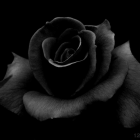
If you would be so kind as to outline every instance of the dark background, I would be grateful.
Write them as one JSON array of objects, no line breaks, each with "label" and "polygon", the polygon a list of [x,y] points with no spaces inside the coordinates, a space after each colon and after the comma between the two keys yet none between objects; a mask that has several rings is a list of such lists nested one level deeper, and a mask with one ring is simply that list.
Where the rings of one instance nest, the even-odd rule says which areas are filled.
[{"label": "dark background", "polygon": [[[0,80],[2,80],[6,72],[7,64],[11,63],[13,59],[11,52],[14,52],[19,55],[23,57],[28,58],[28,50],[29,42],[32,36],[36,30],[43,26],[46,22],[51,20],[56,17],[72,17],[79,20],[86,25],[97,25],[101,23],[106,19],[110,22],[111,26],[111,30],[115,33],[115,47],[122,44],[129,40],[130,42],[132,52],[140,63],[139,50],[139,45],[137,40],[139,40],[139,24],[138,22],[139,18],[137,6],[132,4],[114,3],[101,3],[97,4],[93,2],[76,3],[67,1],[67,2],[58,3],[54,2],[50,3],[47,2],[43,3],[20,3],[7,3],[2,5],[1,14],[1,34],[0,57]],[[90,117],[81,118],[76,124],[71,123],[73,118],[69,121],[64,119],[60,120],[53,121],[49,121],[41,123],[32,118],[28,116],[25,118],[20,117],[6,110],[2,107],[0,107],[0,135],[5,136],[4,140],[10,137],[20,139],[24,138],[28,139],[29,137],[32,139],[39,137],[39,139],[44,136],[52,138],[56,135],[59,137],[64,137],[64,133],[66,136],[66,140],[68,136],[69,137],[84,135],[87,139],[91,137],[110,136],[113,138],[119,135],[122,136],[128,136],[131,133],[128,133],[131,130],[123,131],[114,130],[118,127],[107,123],[102,124],[104,119],[104,113],[101,113],[99,118],[103,120],[97,122]],[[132,137],[139,131],[135,130],[131,132]],[[113,128],[108,130],[108,125]]]}]

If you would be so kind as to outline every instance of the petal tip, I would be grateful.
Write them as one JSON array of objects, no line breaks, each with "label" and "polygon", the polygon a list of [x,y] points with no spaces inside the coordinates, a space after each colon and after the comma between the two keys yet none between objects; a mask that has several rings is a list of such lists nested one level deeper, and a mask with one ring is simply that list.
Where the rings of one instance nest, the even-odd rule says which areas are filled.
[{"label": "petal tip", "polygon": [[101,35],[104,34],[108,37],[114,40],[114,36],[115,36],[114,32],[111,31],[111,27],[110,23],[106,18],[102,23],[97,26],[97,28],[96,33]]},{"label": "petal tip", "polygon": [[107,29],[111,29],[111,27],[110,22],[106,19],[105,19],[102,24],[103,25],[107,27]]}]

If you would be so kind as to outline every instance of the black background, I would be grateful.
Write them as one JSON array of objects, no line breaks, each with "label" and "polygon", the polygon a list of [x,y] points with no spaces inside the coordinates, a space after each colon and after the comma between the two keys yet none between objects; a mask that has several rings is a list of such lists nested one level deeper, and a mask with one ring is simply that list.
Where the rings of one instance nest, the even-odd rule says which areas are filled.
[{"label": "black background", "polygon": [[[7,64],[11,63],[13,59],[11,52],[14,52],[19,55],[25,58],[28,58],[28,50],[29,42],[32,36],[36,30],[45,25],[45,22],[50,21],[56,17],[72,17],[79,20],[86,25],[97,25],[101,23],[106,19],[110,22],[111,26],[111,30],[115,33],[115,47],[122,44],[129,40],[130,42],[132,52],[140,63],[139,50],[139,45],[137,40],[139,40],[139,36],[137,36],[139,28],[138,18],[139,18],[136,3],[135,5],[126,3],[105,3],[99,2],[99,4],[92,2],[67,2],[57,3],[52,1],[52,3],[44,2],[46,3],[21,3],[23,2],[15,3],[6,3],[2,5],[1,14],[1,34],[0,57],[0,81],[4,76],[7,68]],[[133,138],[135,134],[139,132],[136,130],[118,131],[117,127],[107,123],[102,124],[104,119],[104,113],[99,112],[101,121],[93,121],[91,117],[80,118],[80,120],[75,123],[71,123],[72,118],[69,123],[68,119],[56,120],[52,120],[41,123],[32,118],[27,115],[26,118],[18,116],[6,110],[2,107],[0,107],[0,135],[4,137],[3,139],[14,138],[20,139],[24,138],[29,139],[29,137],[34,140],[38,136],[40,140],[43,140],[40,138],[46,137],[46,139],[50,139],[55,137],[63,137],[67,139],[67,137],[83,136],[84,135],[86,139],[103,136],[104,137],[109,136],[113,138],[117,136],[126,136],[131,135]],[[109,130],[108,127],[113,127]],[[101,110],[100,105],[98,109]],[[131,134],[128,132],[131,131]]]}]

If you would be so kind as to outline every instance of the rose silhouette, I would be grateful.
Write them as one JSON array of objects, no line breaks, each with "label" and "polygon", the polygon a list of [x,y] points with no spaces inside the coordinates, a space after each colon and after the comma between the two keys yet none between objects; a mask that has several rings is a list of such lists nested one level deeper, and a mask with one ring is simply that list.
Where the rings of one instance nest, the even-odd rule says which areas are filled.
[{"label": "rose silhouette", "polygon": [[117,102],[118,108],[117,112],[120,120],[124,127],[133,127],[140,123],[140,69],[140,64],[131,53],[129,41],[115,48],[114,47],[115,44],[114,39],[114,33],[110,30],[111,26],[108,20],[106,20],[101,24],[97,26],[91,25],[84,25],[78,20],[68,17],[58,17],[47,23],[35,32],[30,41],[28,54],[29,58],[28,60],[17,55],[18,54],[13,53],[14,57],[12,64],[8,65],[8,69],[4,78],[0,83],[0,104],[9,110],[17,114],[22,114],[23,107],[32,116],[41,121],[53,118],[70,117],[80,115],[82,110],[86,109],[88,105],[96,101],[106,102],[112,99],[121,87],[121,93],[119,93]]}]

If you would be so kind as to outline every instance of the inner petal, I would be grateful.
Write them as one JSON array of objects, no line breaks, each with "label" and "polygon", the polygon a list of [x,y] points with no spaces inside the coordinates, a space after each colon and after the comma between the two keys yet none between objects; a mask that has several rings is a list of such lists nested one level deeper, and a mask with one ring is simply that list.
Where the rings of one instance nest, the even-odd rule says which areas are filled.
[{"label": "inner petal", "polygon": [[65,60],[70,57],[70,55],[74,53],[76,49],[77,50],[78,49],[81,43],[81,38],[79,36],[75,36],[69,41],[71,42],[65,42],[62,44],[61,45],[57,51],[56,50],[54,61],[61,62],[62,62],[62,58],[64,60],[65,57]]},{"label": "inner petal", "polygon": [[66,60],[70,57],[75,53],[75,50],[71,48],[66,48],[62,55],[61,56],[60,61],[61,59],[61,63],[62,62]]}]

